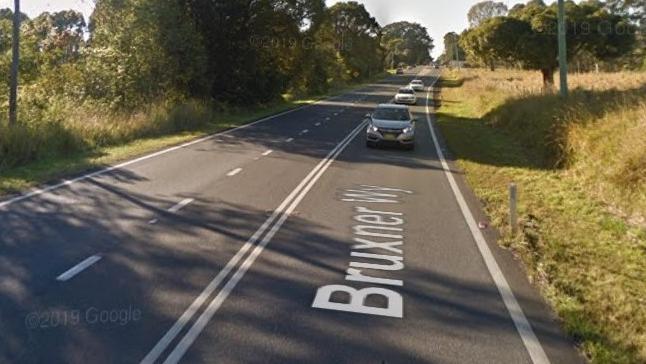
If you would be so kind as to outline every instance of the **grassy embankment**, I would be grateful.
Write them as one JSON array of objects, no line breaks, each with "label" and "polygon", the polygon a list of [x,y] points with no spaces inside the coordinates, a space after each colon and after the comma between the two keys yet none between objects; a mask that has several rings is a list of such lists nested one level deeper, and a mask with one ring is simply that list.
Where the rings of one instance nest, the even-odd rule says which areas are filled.
[{"label": "grassy embankment", "polygon": [[[204,102],[192,101],[170,106],[158,104],[147,107],[135,113],[104,114],[88,109],[62,110],[58,115],[69,115],[62,118],[58,116],[52,117],[52,121],[21,122],[17,128],[7,128],[6,123],[0,120],[0,195],[17,192],[41,183],[84,171],[112,164],[213,133],[239,126],[270,115],[312,103],[329,96],[343,93],[351,89],[361,87],[362,83],[334,89],[326,95],[296,98],[285,94],[281,100],[271,104],[252,107],[228,108],[217,108]],[[384,77],[385,73],[374,78],[374,80]]]},{"label": "grassy embankment", "polygon": [[[438,124],[454,157],[466,174],[468,181],[482,201],[493,223],[502,233],[501,244],[512,249],[524,263],[531,278],[554,308],[568,333],[576,339],[585,355],[595,363],[646,363],[646,190],[646,73],[630,73],[573,75],[570,81],[573,90],[568,101],[564,102],[555,95],[541,93],[540,76],[536,72],[467,70],[444,73]],[[507,224],[507,187],[510,182],[518,183],[520,227],[519,233],[513,237]]]}]

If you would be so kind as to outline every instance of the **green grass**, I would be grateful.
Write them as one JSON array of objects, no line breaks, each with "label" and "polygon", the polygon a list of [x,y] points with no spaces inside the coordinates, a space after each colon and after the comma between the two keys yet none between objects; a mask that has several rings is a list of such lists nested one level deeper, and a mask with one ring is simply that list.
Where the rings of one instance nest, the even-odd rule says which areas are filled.
[{"label": "green grass", "polygon": [[[540,109],[554,102],[552,95],[506,98],[503,90],[492,87],[478,91],[470,87],[469,82],[483,83],[483,79],[496,75],[484,73],[478,79],[462,81],[460,75],[445,75],[443,82],[442,106],[438,115],[438,125],[460,167],[465,171],[467,181],[483,202],[493,225],[501,231],[500,244],[514,251],[526,266],[532,280],[541,290],[561,319],[564,329],[578,342],[583,353],[594,363],[646,363],[646,228],[612,209],[606,200],[615,201],[616,196],[605,189],[596,190],[605,177],[576,171],[588,162],[582,158],[576,158],[565,168],[546,167],[544,153],[536,151],[537,145],[527,143],[527,123],[542,123]],[[507,223],[507,187],[513,181],[519,189],[520,232],[513,237]],[[576,123],[590,135],[609,132],[608,127],[618,128],[618,124],[595,124],[616,117],[627,111],[609,109],[595,115],[598,119]],[[521,110],[523,117],[491,122],[492,115],[513,115]],[[575,135],[580,144],[571,151],[577,155],[589,144],[579,135]],[[609,155],[601,164],[619,161],[620,155]],[[597,106],[582,104],[592,110]],[[603,151],[614,150],[604,145]]]},{"label": "green grass", "polygon": [[[330,96],[344,93],[352,89],[359,88],[367,83],[363,83],[335,89],[326,94],[295,99],[290,95],[284,95],[283,100],[272,104],[253,108],[228,109],[220,112],[214,111],[211,107],[199,102],[190,102],[170,108],[158,107],[140,114],[108,117],[80,115],[78,121],[74,120],[54,125],[54,132],[44,132],[40,129],[32,131],[20,129],[14,133],[25,133],[13,138],[7,132],[0,136],[0,146],[6,146],[4,160],[0,165],[0,196],[19,192],[40,184],[83,172],[111,165],[168,147],[186,142],[210,134],[240,126],[268,116],[312,103]],[[13,155],[6,151],[12,148],[17,151]],[[384,74],[376,76],[373,80],[383,78]],[[2,167],[2,164],[10,161],[11,165]],[[24,156],[30,159],[26,162],[21,161]],[[87,122],[94,118],[96,122]],[[34,140],[42,137],[42,141]]]}]

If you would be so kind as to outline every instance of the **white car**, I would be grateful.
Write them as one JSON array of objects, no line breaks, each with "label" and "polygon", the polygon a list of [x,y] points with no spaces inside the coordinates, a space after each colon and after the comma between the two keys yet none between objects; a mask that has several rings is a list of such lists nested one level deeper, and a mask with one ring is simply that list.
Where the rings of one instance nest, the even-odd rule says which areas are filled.
[{"label": "white car", "polygon": [[415,120],[407,106],[390,104],[380,104],[372,114],[365,115],[369,123],[367,130],[366,145],[371,148],[383,145],[400,146],[410,150],[415,148]]},{"label": "white car", "polygon": [[417,102],[417,98],[415,94],[415,90],[409,87],[403,87],[405,88],[400,88],[398,92],[395,96],[394,101],[397,104],[402,104],[415,105]]},{"label": "white car", "polygon": [[424,91],[425,87],[425,86],[422,80],[417,79],[410,82],[409,87],[413,89],[415,91]]}]

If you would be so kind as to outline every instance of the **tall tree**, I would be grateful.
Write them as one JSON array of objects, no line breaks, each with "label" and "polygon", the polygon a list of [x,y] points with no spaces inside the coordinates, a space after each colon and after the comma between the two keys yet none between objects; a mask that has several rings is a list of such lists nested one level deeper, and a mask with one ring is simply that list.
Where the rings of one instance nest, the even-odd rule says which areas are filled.
[{"label": "tall tree", "polygon": [[20,0],[14,0],[13,32],[12,33],[12,60],[10,80],[9,111],[9,125],[15,125],[17,121],[17,93],[18,81],[19,59],[20,41],[19,43],[20,35],[20,25],[22,19],[20,9]]},{"label": "tall tree", "polygon": [[391,64],[402,62],[409,64],[418,64],[427,63],[431,61],[430,53],[434,47],[433,42],[426,28],[419,24],[402,21],[390,24],[382,28],[382,34],[381,45],[384,49]]},{"label": "tall tree", "polygon": [[111,106],[132,108],[155,98],[166,97],[184,97],[191,94],[197,94],[204,89],[205,71],[205,54],[203,46],[203,39],[195,30],[195,23],[191,17],[187,5],[181,1],[135,0],[98,0],[90,22],[91,35],[89,41],[89,47],[85,61],[87,84],[87,94],[93,98],[107,103]]},{"label": "tall tree", "polygon": [[623,60],[626,65],[631,68],[641,68],[646,70],[646,0],[610,0],[605,3],[607,7],[612,13],[626,16],[630,19],[632,23],[636,25],[638,29],[636,45],[634,51]]},{"label": "tall tree", "polygon": [[383,52],[380,46],[381,28],[374,17],[372,17],[363,5],[354,1],[338,3],[332,6],[329,10],[331,22],[334,30],[341,41],[340,54],[345,65],[349,69],[351,79],[363,79],[375,73],[380,72],[383,68]]},{"label": "tall tree", "polygon": [[84,34],[86,27],[86,23],[83,15],[79,12],[71,10],[52,13],[45,12],[30,21],[25,32],[27,37],[37,52],[41,53],[45,59],[44,62],[51,66],[54,66],[78,58],[82,46],[84,42]]},{"label": "tall tree", "polygon": [[495,17],[499,16],[503,16],[507,14],[508,10],[507,6],[501,2],[488,1],[484,1],[476,4],[471,7],[467,15],[470,27],[476,27],[486,20]]}]

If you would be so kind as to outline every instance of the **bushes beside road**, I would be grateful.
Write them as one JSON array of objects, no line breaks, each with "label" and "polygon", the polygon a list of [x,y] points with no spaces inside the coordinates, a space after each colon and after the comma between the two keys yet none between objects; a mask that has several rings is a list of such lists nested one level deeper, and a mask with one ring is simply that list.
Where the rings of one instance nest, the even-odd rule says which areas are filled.
[{"label": "bushes beside road", "polygon": [[[460,73],[445,74],[438,123],[453,155],[466,173],[467,179],[481,199],[492,221],[502,232],[501,243],[510,248],[523,260],[531,277],[554,307],[569,334],[579,342],[584,353],[596,363],[646,361],[646,301],[646,219],[646,99],[646,73],[572,75],[573,92],[566,103],[554,94],[543,94],[541,80],[535,74],[521,71],[490,71],[467,70]],[[519,184],[521,227],[519,234],[513,237],[507,225],[507,186],[511,181]]]}]

